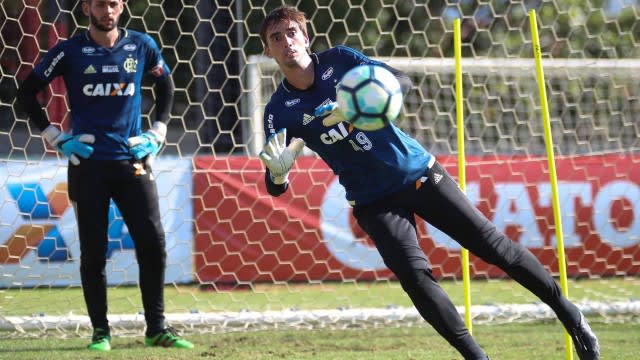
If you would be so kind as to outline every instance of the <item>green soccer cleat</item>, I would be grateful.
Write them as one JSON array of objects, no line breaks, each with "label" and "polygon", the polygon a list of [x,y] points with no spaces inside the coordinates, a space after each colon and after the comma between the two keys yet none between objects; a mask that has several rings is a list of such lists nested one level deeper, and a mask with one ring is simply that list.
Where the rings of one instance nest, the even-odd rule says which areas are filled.
[{"label": "green soccer cleat", "polygon": [[111,337],[108,331],[101,328],[96,328],[93,333],[92,342],[86,347],[90,350],[97,351],[110,351],[111,349],[110,343]]},{"label": "green soccer cleat", "polygon": [[172,327],[168,327],[160,332],[152,336],[145,336],[145,346],[156,347],[175,348],[186,349],[190,349],[194,348],[194,344],[186,340],[179,337],[177,330]]}]

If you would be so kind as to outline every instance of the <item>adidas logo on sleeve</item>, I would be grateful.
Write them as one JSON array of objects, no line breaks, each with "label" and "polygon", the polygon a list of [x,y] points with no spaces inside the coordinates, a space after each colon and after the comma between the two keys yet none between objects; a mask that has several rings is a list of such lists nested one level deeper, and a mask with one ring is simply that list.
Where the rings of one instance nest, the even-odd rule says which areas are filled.
[{"label": "adidas logo on sleeve", "polygon": [[443,176],[443,175],[438,173],[434,173],[433,176],[434,184],[437,184],[442,180]]}]

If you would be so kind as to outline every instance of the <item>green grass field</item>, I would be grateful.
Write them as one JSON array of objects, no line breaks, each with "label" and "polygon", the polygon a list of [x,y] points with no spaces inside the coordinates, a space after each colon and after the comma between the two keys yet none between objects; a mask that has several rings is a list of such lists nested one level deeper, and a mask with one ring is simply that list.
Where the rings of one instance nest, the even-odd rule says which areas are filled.
[{"label": "green grass field", "polygon": [[[185,329],[185,335],[197,345],[196,349],[188,351],[143,348],[142,329],[139,336],[115,336],[112,342],[114,350],[107,354],[97,354],[83,350],[89,341],[87,329],[78,331],[53,329],[37,333],[0,332],[0,359],[195,359],[199,358],[228,359],[460,359],[459,355],[428,325],[413,327],[370,328],[302,330],[284,330],[214,333],[205,329]],[[341,307],[368,307],[411,306],[406,296],[396,282],[300,285],[256,285],[244,290],[205,291],[193,286],[166,287],[167,312],[183,312],[196,309],[202,312],[237,311],[245,309],[256,311],[291,309],[335,309]],[[527,323],[512,323],[497,325],[474,325],[474,334],[479,342],[494,359],[565,359],[563,330],[558,321],[539,321]],[[28,316],[34,314],[61,315],[86,313],[80,288],[62,289],[20,289],[0,290],[0,316],[11,315]],[[640,319],[636,316],[622,319],[607,317],[591,318],[592,326],[601,339],[603,359],[635,359],[640,352]],[[575,300],[609,301],[631,299],[640,299],[640,277],[594,280],[570,280],[570,297]],[[474,304],[529,303],[537,301],[533,296],[517,284],[508,280],[493,280],[472,282],[472,299]],[[136,287],[118,287],[109,289],[110,313],[126,314],[137,313],[141,309],[139,292]],[[463,296],[461,282],[443,280],[442,285],[456,304],[461,304]]]},{"label": "green grass field", "polygon": [[[383,308],[390,306],[411,306],[410,301],[397,282],[386,282],[302,284],[289,284],[279,285],[259,284],[239,290],[203,290],[195,286],[168,286],[165,290],[166,311],[175,313],[188,312],[192,310],[203,312],[236,311],[244,310],[257,311],[279,310],[295,308],[304,310],[319,309],[356,308],[366,307]],[[25,316],[34,314],[61,315],[71,313],[80,315],[87,314],[80,287],[60,289],[56,288],[22,289],[0,289],[0,314]],[[586,299],[605,302],[619,300],[640,299],[640,277],[628,277],[591,280],[569,280],[569,296],[575,301]],[[518,284],[510,280],[474,280],[471,285],[472,305],[495,304],[523,304],[537,302],[537,298]],[[142,310],[139,289],[134,286],[109,288],[109,311],[113,314],[134,314]],[[463,304],[463,290],[461,281],[442,281],[441,285],[450,296],[455,304]]]},{"label": "green grass field", "polygon": [[[54,336],[30,339],[22,338],[0,340],[0,359],[50,359],[54,360],[75,359],[223,359],[245,360],[272,359],[317,359],[322,360],[377,359],[381,360],[400,359],[436,359],[448,360],[461,358],[432,328],[424,327],[370,329],[286,331],[267,331],[218,334],[189,332],[187,336],[197,345],[193,350],[144,349],[141,337],[117,337],[112,340],[113,351],[106,354],[98,354],[84,350],[89,339],[74,336],[61,339]],[[537,322],[474,326],[474,335],[493,360],[565,359],[564,339],[561,327],[557,322],[543,323]],[[606,324],[596,322],[593,327],[600,339],[603,359],[636,359],[640,351],[640,323]]]}]

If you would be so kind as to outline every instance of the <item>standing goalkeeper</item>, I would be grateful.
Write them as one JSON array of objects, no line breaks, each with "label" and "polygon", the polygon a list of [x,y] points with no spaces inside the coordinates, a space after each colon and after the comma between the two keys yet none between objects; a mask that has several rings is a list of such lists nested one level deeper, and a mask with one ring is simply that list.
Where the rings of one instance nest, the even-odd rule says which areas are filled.
[{"label": "standing goalkeeper", "polygon": [[350,48],[339,46],[320,53],[310,53],[305,14],[293,8],[284,6],[271,11],[262,24],[260,34],[265,54],[276,61],[284,77],[265,109],[264,129],[269,138],[260,156],[267,169],[265,179],[268,192],[276,197],[288,189],[288,173],[305,144],[319,155],[332,169],[345,189],[347,199],[353,207],[354,217],[374,242],[386,265],[396,276],[422,317],[467,359],[487,359],[486,355],[470,334],[452,302],[434,278],[428,261],[418,242],[414,214],[420,216],[487,262],[496,265],[551,307],[572,337],[580,359],[599,359],[598,341],[578,308],[562,296],[559,286],[534,256],[521,245],[510,240],[476,209],[460,190],[456,183],[423,147],[392,124],[380,130],[367,132],[358,130],[334,113],[316,112],[335,100],[337,83],[348,70],[361,64],[376,64],[390,69],[399,79],[405,90],[411,85],[407,76]]},{"label": "standing goalkeeper", "polygon": [[[164,141],[173,97],[173,84],[166,65],[154,40],[146,34],[118,27],[118,20],[124,9],[123,0],[84,0],[81,8],[90,20],[89,29],[52,47],[19,88],[18,97],[33,123],[40,129],[42,137],[54,148],[69,158],[68,177],[68,190],[77,218],[81,251],[80,272],[84,296],[93,328],[92,343],[87,347],[92,350],[110,351],[110,329],[107,317],[107,292],[105,270],[108,241],[108,214],[112,198],[122,214],[134,242],[140,275],[139,281],[146,323],[145,345],[181,348],[193,348],[193,344],[177,336],[175,329],[165,326],[163,293],[166,252],[164,230],[161,223],[157,190],[150,163]],[[66,85],[71,113],[71,133],[67,134],[51,124],[36,97],[56,76],[62,76]],[[141,83],[143,75],[149,73],[155,82],[155,96],[156,120],[149,131],[141,133]]]}]

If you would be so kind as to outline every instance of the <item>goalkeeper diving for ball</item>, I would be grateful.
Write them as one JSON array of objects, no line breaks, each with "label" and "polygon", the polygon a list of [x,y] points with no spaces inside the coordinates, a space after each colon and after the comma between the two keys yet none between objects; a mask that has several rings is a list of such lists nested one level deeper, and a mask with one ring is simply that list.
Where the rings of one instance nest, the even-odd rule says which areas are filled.
[{"label": "goalkeeper diving for ball", "polygon": [[411,84],[407,76],[348,47],[338,46],[319,53],[310,53],[305,14],[292,7],[282,6],[270,12],[262,24],[260,34],[265,54],[276,61],[284,77],[265,108],[264,127],[268,140],[259,156],[266,167],[265,181],[268,192],[277,197],[288,189],[288,173],[305,145],[319,155],[335,173],[346,190],[347,199],[353,207],[353,214],[361,228],[371,237],[388,268],[393,272],[423,318],[429,323],[466,359],[485,359],[489,358],[470,334],[457,310],[433,276],[429,262],[418,241],[414,215],[418,215],[488,263],[495,265],[550,306],[571,336],[580,359],[599,359],[599,344],[578,307],[562,296],[560,287],[535,256],[524,247],[508,238],[477,209],[443,168],[419,143],[392,124],[375,131],[362,131],[342,119],[330,104],[336,101],[336,84],[348,70],[362,64],[381,65],[392,71],[406,91]]},{"label": "goalkeeper diving for ball", "polygon": [[[93,330],[92,342],[87,348],[99,351],[110,351],[111,332],[107,317],[107,291],[105,269],[108,244],[109,211],[111,198],[118,207],[134,242],[140,275],[139,280],[146,324],[145,345],[179,348],[193,348],[193,344],[179,337],[173,328],[165,326],[164,308],[165,236],[160,216],[158,194],[150,162],[156,156],[165,138],[174,89],[169,70],[156,43],[149,35],[118,27],[118,20],[124,9],[123,0],[84,0],[81,8],[90,21],[89,29],[59,43],[48,52],[20,86],[18,97],[33,124],[39,128],[46,143],[69,158],[68,175],[68,192],[77,218],[80,246],[80,271],[83,292]],[[62,76],[66,86],[70,109],[71,133],[63,132],[51,123],[35,96],[57,76]],[[141,82],[144,74],[149,74],[155,83],[155,102],[156,118],[151,130],[141,132]]]}]

